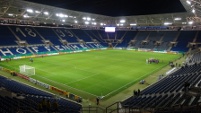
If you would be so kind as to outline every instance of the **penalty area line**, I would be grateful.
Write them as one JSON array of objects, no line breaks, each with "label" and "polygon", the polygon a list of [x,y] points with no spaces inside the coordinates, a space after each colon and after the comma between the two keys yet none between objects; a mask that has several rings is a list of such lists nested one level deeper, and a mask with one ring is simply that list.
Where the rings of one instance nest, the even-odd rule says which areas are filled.
[{"label": "penalty area line", "polygon": [[[47,80],[55,83],[59,85],[64,85],[62,86],[68,87],[77,91],[82,92],[86,94],[87,94],[97,97],[97,95],[91,93],[81,90],[75,88],[62,83],[57,82],[49,79],[40,75],[38,75],[38,76]],[[41,69],[35,68],[35,69],[48,73],[49,73],[51,74],[47,77],[56,76],[56,74],[51,73],[47,71]],[[98,74],[97,72],[96,74]],[[19,64],[19,63],[18,62],[18,64]],[[37,75],[37,74],[36,73],[36,75]],[[49,85],[50,85],[50,84],[49,83]]]},{"label": "penalty area line", "polygon": [[75,88],[62,83],[57,82],[49,79],[45,77],[43,77],[39,75],[38,76],[47,80],[55,83],[59,85],[64,85],[62,86],[68,87],[72,89],[76,90],[80,92],[86,93],[91,95],[97,97],[97,95],[91,93],[81,90]]}]

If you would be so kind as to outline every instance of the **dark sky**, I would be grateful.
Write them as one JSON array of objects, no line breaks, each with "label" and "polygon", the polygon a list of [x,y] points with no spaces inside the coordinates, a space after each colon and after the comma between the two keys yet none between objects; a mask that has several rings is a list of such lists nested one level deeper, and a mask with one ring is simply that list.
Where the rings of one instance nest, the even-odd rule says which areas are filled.
[{"label": "dark sky", "polygon": [[54,6],[67,9],[78,11],[91,13],[100,14],[108,16],[114,16],[112,17],[121,16],[126,16],[139,15],[156,14],[171,13],[186,12],[185,8],[183,6],[180,2],[180,0],[24,0],[27,1],[43,4]]}]

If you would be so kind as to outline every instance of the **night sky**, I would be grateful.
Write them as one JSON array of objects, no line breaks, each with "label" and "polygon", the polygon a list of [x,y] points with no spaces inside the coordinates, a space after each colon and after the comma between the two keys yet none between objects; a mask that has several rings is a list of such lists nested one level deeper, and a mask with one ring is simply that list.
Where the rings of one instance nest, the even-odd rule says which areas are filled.
[{"label": "night sky", "polygon": [[119,1],[115,0],[24,0],[27,1],[43,4],[54,6],[61,8],[90,13],[99,14],[103,15],[116,17],[117,16],[128,16],[141,15],[156,14],[173,13],[186,12],[185,8],[183,6],[180,2],[180,0],[117,0]]}]

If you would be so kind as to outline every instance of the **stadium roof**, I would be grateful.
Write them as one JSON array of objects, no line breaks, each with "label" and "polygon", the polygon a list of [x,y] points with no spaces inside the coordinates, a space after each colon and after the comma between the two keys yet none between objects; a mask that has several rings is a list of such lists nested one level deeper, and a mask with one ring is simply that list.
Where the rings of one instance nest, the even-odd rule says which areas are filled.
[{"label": "stadium roof", "polygon": [[71,10],[85,12],[97,14],[101,14],[102,15],[115,17],[120,16],[128,16],[141,15],[158,14],[171,13],[186,12],[185,8],[183,6],[180,1],[181,0],[48,0],[48,2],[45,0],[27,0],[25,1],[29,1],[42,4],[49,5],[66,9],[70,9]]},{"label": "stadium roof", "polygon": [[201,22],[200,16],[201,16],[201,0],[139,0],[136,3],[136,0],[129,0],[124,2],[122,1],[118,2],[113,0],[98,0],[94,1],[90,0],[47,0],[31,0],[27,1],[21,0],[0,0],[0,23],[23,24],[28,24],[37,25],[43,23],[43,24],[64,25],[77,26],[75,27],[86,26],[94,27],[109,26],[115,26],[125,28],[135,26],[165,26],[163,25],[174,26],[199,25]]}]

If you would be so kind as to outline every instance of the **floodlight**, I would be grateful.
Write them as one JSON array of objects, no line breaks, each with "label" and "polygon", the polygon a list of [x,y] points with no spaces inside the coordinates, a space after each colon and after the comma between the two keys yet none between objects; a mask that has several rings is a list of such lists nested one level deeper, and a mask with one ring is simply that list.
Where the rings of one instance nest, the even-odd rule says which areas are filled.
[{"label": "floodlight", "polygon": [[123,26],[125,24],[117,24],[117,26]]},{"label": "floodlight", "polygon": [[188,0],[187,1],[186,0],[187,4],[191,5],[191,2]]},{"label": "floodlight", "polygon": [[130,26],[136,26],[138,24],[134,23],[131,23]]},{"label": "floodlight", "polygon": [[30,13],[33,13],[33,11],[34,10],[30,9],[25,10]]},{"label": "floodlight", "polygon": [[60,13],[62,14],[59,14],[59,17],[62,17],[60,18],[64,17],[64,14]]},{"label": "floodlight", "polygon": [[178,17],[173,20],[182,20],[180,19],[182,18]]},{"label": "floodlight", "polygon": [[13,14],[8,14],[8,16],[13,16]]},{"label": "floodlight", "polygon": [[120,23],[125,23],[125,20],[120,20]]},{"label": "floodlight", "polygon": [[193,9],[192,12],[195,13],[195,9]]},{"label": "floodlight", "polygon": [[86,20],[85,24],[89,24],[88,20],[87,22]]},{"label": "floodlight", "polygon": [[78,23],[78,21],[76,20],[73,22]]},{"label": "floodlight", "polygon": [[85,18],[89,21],[92,19],[89,17]]},{"label": "floodlight", "polygon": [[186,24],[186,22],[182,22],[182,24]]},{"label": "floodlight", "polygon": [[193,24],[193,21],[189,21],[188,24],[191,24],[189,25]]},{"label": "floodlight", "polygon": [[59,16],[59,17],[63,18],[65,15],[61,13]]},{"label": "floodlight", "polygon": [[93,26],[94,25],[98,24],[96,22],[92,22]]},{"label": "floodlight", "polygon": [[86,20],[86,17],[81,18],[84,20]]},{"label": "floodlight", "polygon": [[63,22],[65,22],[64,18],[62,21]]},{"label": "floodlight", "polygon": [[29,18],[30,17],[26,14],[22,16],[25,18]]},{"label": "floodlight", "polygon": [[35,13],[39,13],[41,12],[36,10]]},{"label": "floodlight", "polygon": [[61,14],[56,13],[56,16],[59,16]]},{"label": "floodlight", "polygon": [[173,23],[167,22],[165,22],[164,25],[171,25]]},{"label": "floodlight", "polygon": [[49,13],[47,12],[42,12],[46,15],[49,15]]}]

